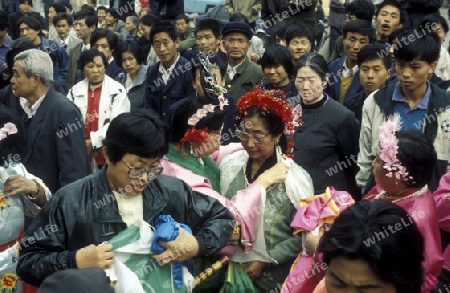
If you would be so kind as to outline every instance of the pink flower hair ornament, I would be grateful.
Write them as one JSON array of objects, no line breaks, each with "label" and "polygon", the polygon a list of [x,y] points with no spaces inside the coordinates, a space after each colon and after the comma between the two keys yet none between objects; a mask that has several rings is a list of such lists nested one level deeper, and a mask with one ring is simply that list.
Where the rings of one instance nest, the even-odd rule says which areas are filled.
[{"label": "pink flower hair ornament", "polygon": [[17,133],[17,129],[16,125],[10,122],[7,123],[6,122],[2,128],[0,128],[0,141],[6,138],[8,135],[15,134]]},{"label": "pink flower hair ornament", "polygon": [[395,179],[400,179],[406,182],[413,180],[413,176],[409,176],[409,173],[406,168],[402,165],[400,161],[397,157],[398,151],[398,145],[399,141],[395,133],[401,130],[401,119],[399,114],[396,113],[391,116],[384,122],[380,125],[379,130],[380,158],[384,163],[383,167],[387,172],[386,176],[391,178],[395,175]]}]

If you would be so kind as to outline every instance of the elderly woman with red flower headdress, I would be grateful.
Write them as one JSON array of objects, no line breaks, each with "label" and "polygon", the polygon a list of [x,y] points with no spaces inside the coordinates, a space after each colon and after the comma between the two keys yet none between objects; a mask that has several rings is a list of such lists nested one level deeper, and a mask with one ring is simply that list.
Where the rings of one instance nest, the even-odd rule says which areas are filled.
[{"label": "elderly woman with red flower headdress", "polygon": [[[16,267],[18,259],[18,253],[20,245],[27,245],[26,243],[20,242],[23,235],[25,220],[25,215],[32,217],[36,216],[40,209],[48,200],[51,196],[49,189],[43,184],[42,180],[28,173],[21,161],[25,154],[26,138],[24,127],[20,118],[12,112],[0,107],[0,157],[1,161],[0,168],[0,292],[21,292],[22,287],[16,274]],[[41,227],[49,230],[48,233],[52,233],[51,227]],[[41,229],[42,233],[48,236],[45,231]]]},{"label": "elderly woman with red flower headdress", "polygon": [[[227,156],[220,162],[220,191],[226,198],[232,198],[239,190],[244,190],[256,182],[262,186],[261,202],[259,206],[248,204],[249,211],[257,220],[256,235],[252,250],[248,253],[239,248],[235,254],[230,257],[230,266],[236,271],[243,270],[252,282],[255,292],[268,292],[276,289],[282,284],[289,272],[290,267],[301,249],[302,245],[302,239],[300,234],[293,235],[293,230],[290,226],[296,212],[300,200],[313,195],[313,187],[311,179],[308,173],[289,158],[293,144],[293,130],[298,125],[301,112],[299,106],[294,109],[282,99],[283,93],[279,91],[267,91],[255,88],[239,99],[236,106],[238,111],[236,119],[237,133],[244,149]],[[290,134],[287,144],[285,134]],[[226,281],[231,282],[228,272]]]}]

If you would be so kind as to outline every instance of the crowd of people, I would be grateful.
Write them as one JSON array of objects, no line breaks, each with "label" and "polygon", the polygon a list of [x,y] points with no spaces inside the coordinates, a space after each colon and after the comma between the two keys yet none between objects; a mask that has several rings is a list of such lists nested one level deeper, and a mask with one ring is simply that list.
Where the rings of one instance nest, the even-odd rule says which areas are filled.
[{"label": "crowd of people", "polygon": [[[161,216],[170,216],[176,224],[173,237],[161,238],[158,252],[152,250],[151,258],[158,266],[173,269],[173,276],[164,281],[176,292],[219,292],[389,292],[448,292],[450,285],[450,93],[450,54],[443,45],[450,27],[440,12],[443,0],[421,1],[384,0],[375,6],[370,0],[330,0],[329,31],[325,36],[322,1],[225,0],[229,20],[225,23],[213,18],[190,19],[185,13],[184,1],[111,1],[108,8],[90,0],[80,5],[64,0],[45,4],[45,16],[33,11],[31,0],[10,1],[8,9],[0,10],[0,262],[0,292],[98,292],[121,291],[120,281],[142,283],[142,292],[152,292],[144,284],[142,269],[130,273],[137,279],[117,280],[116,240],[144,222],[157,228]],[[257,24],[259,14],[265,26],[263,32]],[[176,267],[183,267],[183,276],[178,275]],[[197,277],[193,286],[190,276]]]}]

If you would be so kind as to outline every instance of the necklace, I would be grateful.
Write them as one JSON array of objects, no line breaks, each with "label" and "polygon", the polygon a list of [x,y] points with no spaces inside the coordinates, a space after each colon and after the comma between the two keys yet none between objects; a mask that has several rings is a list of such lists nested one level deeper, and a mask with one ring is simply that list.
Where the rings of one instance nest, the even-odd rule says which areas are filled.
[{"label": "necklace", "polygon": [[[250,184],[247,177],[246,172],[248,160],[247,160],[244,165],[243,164],[242,170],[244,174],[244,184],[245,188],[247,188],[251,185]],[[274,184],[272,185],[267,188],[266,187],[266,192],[268,192],[275,188],[278,184]]]},{"label": "necklace", "polygon": [[407,196],[399,198],[396,196],[400,194],[409,189],[406,189],[394,195],[390,195],[385,191],[383,191],[379,193],[375,196],[375,199],[384,198],[397,198],[391,202],[393,203],[397,203],[395,202],[402,200],[419,195],[423,193],[428,187],[426,184],[425,186],[413,193]]}]

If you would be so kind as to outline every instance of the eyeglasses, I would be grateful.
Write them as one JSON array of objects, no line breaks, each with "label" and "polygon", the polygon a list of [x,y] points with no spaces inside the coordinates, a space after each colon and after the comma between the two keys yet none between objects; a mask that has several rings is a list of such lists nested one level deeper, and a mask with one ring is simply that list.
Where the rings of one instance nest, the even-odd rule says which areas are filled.
[{"label": "eyeglasses", "polygon": [[270,134],[270,132],[265,133],[254,133],[250,134],[244,131],[240,130],[236,130],[236,134],[238,138],[242,141],[248,141],[250,138],[251,137],[254,143],[260,143],[264,142],[265,139],[268,134]]},{"label": "eyeglasses", "polygon": [[128,177],[131,179],[137,179],[141,177],[142,175],[147,174],[147,176],[149,180],[153,180],[159,175],[162,173],[164,168],[160,166],[158,167],[153,167],[149,170],[145,169],[146,168],[140,167],[130,166],[128,163],[123,160],[120,160],[129,168]]}]

